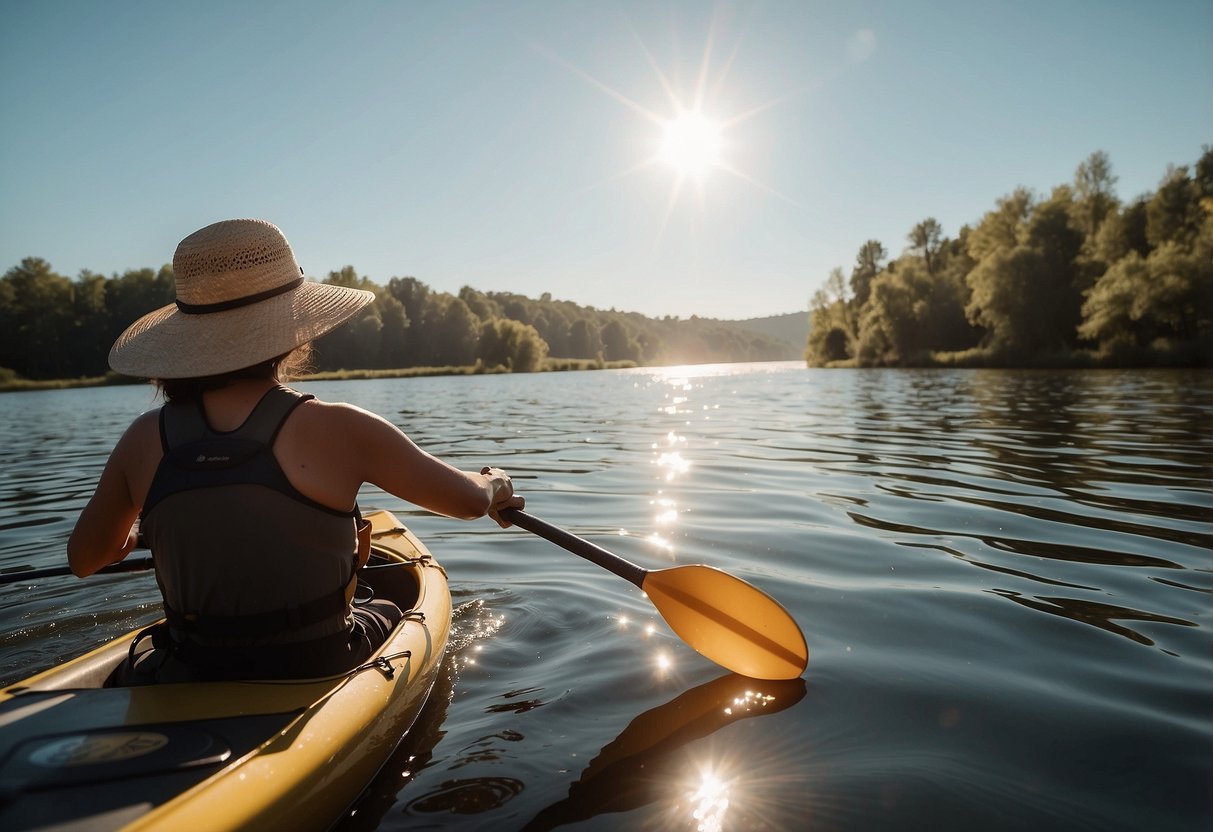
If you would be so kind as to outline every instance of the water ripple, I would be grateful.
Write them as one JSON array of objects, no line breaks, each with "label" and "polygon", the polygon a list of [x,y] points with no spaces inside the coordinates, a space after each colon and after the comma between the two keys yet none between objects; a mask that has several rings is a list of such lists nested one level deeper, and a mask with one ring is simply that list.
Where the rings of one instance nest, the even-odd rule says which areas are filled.
[{"label": "water ripple", "polygon": [[[630,584],[521,531],[436,518],[369,487],[360,503],[394,510],[428,542],[450,572],[455,608],[449,656],[423,717],[346,826],[349,830],[434,828],[518,829],[555,805],[595,828],[693,828],[694,775],[733,770],[727,820],[736,828],[1186,830],[1207,824],[1213,761],[1213,628],[1213,375],[1185,372],[814,371],[786,364],[463,378],[337,382],[309,385],[316,393],[386,414],[425,448],[469,469],[497,463],[513,472],[534,513],[649,568],[700,561],[722,567],[775,594],[804,626],[813,658],[798,707],[710,732],[688,731],[674,754],[640,760],[621,781],[641,803],[586,784],[596,754],[654,735],[650,712],[668,726],[714,669],[670,633],[643,594]],[[63,564],[66,538],[115,440],[151,396],[138,388],[0,395],[0,569]],[[147,575],[0,585],[0,675],[11,681],[157,616],[155,580]]]}]

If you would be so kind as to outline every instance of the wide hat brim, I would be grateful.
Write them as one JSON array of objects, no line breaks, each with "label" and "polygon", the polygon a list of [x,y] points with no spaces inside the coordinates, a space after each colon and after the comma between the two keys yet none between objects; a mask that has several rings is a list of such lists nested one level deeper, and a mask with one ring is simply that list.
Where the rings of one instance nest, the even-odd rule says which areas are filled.
[{"label": "wide hat brim", "polygon": [[285,294],[234,309],[203,314],[185,314],[173,303],[147,314],[129,326],[115,342],[109,354],[109,364],[114,371],[135,377],[163,379],[211,376],[246,368],[289,352],[339,326],[376,298],[373,292],[306,281]]}]

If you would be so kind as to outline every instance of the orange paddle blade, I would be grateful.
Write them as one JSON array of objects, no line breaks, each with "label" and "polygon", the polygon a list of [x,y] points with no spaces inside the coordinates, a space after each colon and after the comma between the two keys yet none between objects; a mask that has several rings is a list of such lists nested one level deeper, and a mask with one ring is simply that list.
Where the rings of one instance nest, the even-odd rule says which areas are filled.
[{"label": "orange paddle blade", "polygon": [[795,679],[805,671],[808,659],[807,643],[798,625],[782,605],[756,587],[724,571],[704,565],[687,565],[647,572],[642,588],[674,632],[690,646],[722,667],[751,678],[771,680]]}]

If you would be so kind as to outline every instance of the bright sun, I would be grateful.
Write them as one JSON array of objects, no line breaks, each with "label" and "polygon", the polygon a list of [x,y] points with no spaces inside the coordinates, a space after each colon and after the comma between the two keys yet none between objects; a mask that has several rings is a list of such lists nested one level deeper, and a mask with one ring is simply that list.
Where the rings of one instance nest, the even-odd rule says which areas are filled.
[{"label": "bright sun", "polygon": [[699,112],[687,111],[664,123],[662,142],[658,154],[658,158],[675,169],[679,175],[699,178],[721,163],[721,153],[723,145],[721,125],[709,119]]},{"label": "bright sun", "polygon": [[645,106],[540,46],[540,50],[619,103],[641,116],[661,132],[653,154],[611,177],[609,181],[660,165],[672,174],[669,194],[656,236],[660,240],[683,194],[690,190],[697,190],[701,209],[705,205],[708,177],[721,171],[782,199],[787,197],[738,168],[732,156],[744,153],[744,142],[730,132],[738,125],[755,117],[781,102],[787,96],[781,96],[739,113],[724,113],[719,120],[704,113],[717,113],[721,93],[737,50],[716,70],[711,66],[717,23],[714,16],[694,82],[685,86],[676,84],[661,70],[655,57],[642,43],[640,48],[655,74],[668,106],[659,111]]}]

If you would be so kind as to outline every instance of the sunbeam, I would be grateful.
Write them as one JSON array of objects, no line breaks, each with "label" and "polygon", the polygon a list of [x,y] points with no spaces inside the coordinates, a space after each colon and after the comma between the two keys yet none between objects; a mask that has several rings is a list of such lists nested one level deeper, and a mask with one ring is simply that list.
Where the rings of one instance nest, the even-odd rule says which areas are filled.
[{"label": "sunbeam", "polygon": [[601,180],[594,187],[626,178],[645,170],[667,170],[671,176],[669,193],[664,202],[655,242],[659,246],[674,215],[688,190],[686,185],[693,182],[701,210],[707,199],[706,184],[715,173],[723,172],[767,194],[793,204],[793,200],[740,168],[728,155],[733,147],[727,136],[732,129],[784,102],[796,92],[791,92],[732,114],[719,112],[726,80],[738,56],[737,45],[728,51],[727,59],[717,67],[712,66],[718,40],[718,20],[714,19],[709,28],[690,91],[683,90],[672,80],[680,74],[666,71],[633,26],[628,26],[640,52],[653,73],[670,107],[669,113],[661,113],[643,105],[543,45],[532,44],[533,48],[658,128],[652,154]]}]

